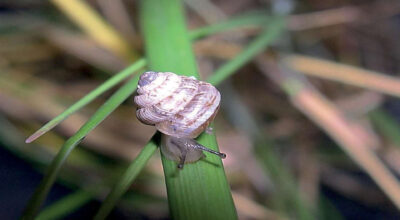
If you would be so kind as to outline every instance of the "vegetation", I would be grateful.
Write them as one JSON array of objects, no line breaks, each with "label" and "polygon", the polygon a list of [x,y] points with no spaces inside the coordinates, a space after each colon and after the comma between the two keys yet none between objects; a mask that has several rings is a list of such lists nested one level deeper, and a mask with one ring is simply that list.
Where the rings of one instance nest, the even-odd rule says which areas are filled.
[{"label": "vegetation", "polygon": [[[396,74],[398,52],[388,46],[396,45],[392,15],[397,14],[398,4],[367,2],[355,7],[350,0],[346,6],[331,5],[326,9],[323,3],[301,1],[286,8],[280,7],[283,0],[268,4],[255,1],[217,1],[173,0],[169,1],[145,0],[134,2],[122,1],[51,0],[47,2],[33,3],[6,1],[0,5],[11,12],[0,14],[0,105],[0,144],[44,174],[43,178],[21,213],[22,219],[61,219],[79,210],[92,201],[101,201],[98,209],[92,214],[95,219],[104,219],[121,211],[130,218],[216,219],[337,219],[349,217],[322,189],[327,189],[365,205],[379,207],[390,202],[392,206],[384,210],[384,215],[399,217],[397,212],[400,208],[399,157],[399,124],[390,106],[395,105],[400,94],[400,79]],[[198,78],[212,83],[221,91],[223,104],[213,126],[213,134],[203,134],[196,140],[209,148],[227,153],[225,161],[211,155],[178,171],[175,163],[159,155],[160,135],[153,127],[140,124],[136,119],[132,99],[140,74],[146,70],[167,71]],[[65,186],[73,192],[49,205],[43,206],[55,182]],[[375,29],[379,32],[379,39],[367,30]],[[375,9],[365,20],[363,15],[371,9]]]}]

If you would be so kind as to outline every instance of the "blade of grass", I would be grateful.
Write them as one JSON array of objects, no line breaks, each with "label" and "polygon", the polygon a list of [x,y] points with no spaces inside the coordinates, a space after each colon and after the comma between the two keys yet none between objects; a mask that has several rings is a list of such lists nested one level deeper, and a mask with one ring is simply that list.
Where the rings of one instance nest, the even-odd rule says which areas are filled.
[{"label": "blade of grass", "polygon": [[56,156],[53,160],[46,173],[41,183],[40,183],[31,199],[28,203],[22,217],[24,219],[33,219],[47,195],[56,178],[57,175],[62,165],[67,158],[70,153],[83,139],[88,133],[92,130],[102,121],[125,100],[130,95],[135,91],[139,77],[139,73],[131,79],[109,98],[81,128],[71,137],[66,141]]},{"label": "blade of grass", "polygon": [[189,34],[190,39],[194,40],[197,39],[204,37],[220,32],[233,29],[242,27],[255,26],[260,26],[265,24],[268,20],[269,16],[265,15],[266,14],[261,12],[257,12],[253,14],[244,15],[233,18],[226,21],[203,27],[190,31]]},{"label": "blade of grass", "polygon": [[340,64],[335,62],[311,57],[296,55],[290,55],[283,60],[286,65],[295,70],[304,74],[321,78],[332,80],[343,83],[377,91],[383,93],[394,96],[400,97],[400,78],[387,75],[380,73],[359,68],[344,64]]},{"label": "blade of grass", "polygon": [[285,23],[283,18],[276,17],[271,20],[267,28],[254,40],[239,54],[229,62],[228,62],[218,69],[207,81],[213,84],[218,84],[226,78],[233,74],[239,68],[252,59],[258,54],[260,53],[270,44],[283,32]]},{"label": "blade of grass", "polygon": [[[146,65],[146,61],[143,58],[134,64],[127,68],[122,71],[114,76],[73,105],[66,110],[61,114],[49,122],[27,139],[27,142],[31,142],[58,124],[66,118],[87,104],[95,98],[110,88],[130,75],[135,71],[141,68]],[[126,190],[129,184],[118,184],[117,189],[113,189],[112,193],[109,195],[110,199],[106,200],[103,206],[105,208],[101,208],[99,212],[104,213],[100,215],[105,216],[111,210],[106,210],[112,208],[117,200]],[[131,171],[136,169],[135,161],[146,161],[150,158],[152,154],[145,153],[141,153],[130,166],[127,171],[123,177],[123,179],[128,180],[131,184],[137,175],[138,174],[131,174],[131,172],[140,172],[143,167],[137,167],[137,171]],[[220,26],[221,30],[214,28],[209,29],[208,33],[203,32],[203,36],[207,34],[211,34],[217,31],[222,31],[224,26]],[[241,24],[242,21],[246,24],[243,20],[235,24]],[[142,149],[147,151],[148,145],[146,145],[145,149]],[[257,16],[255,20],[262,18]],[[239,68],[240,64],[235,67]],[[131,175],[131,177],[127,177],[127,175]],[[237,69],[230,69],[233,71]],[[103,209],[108,211],[101,211]],[[229,74],[225,76],[226,78]],[[146,164],[141,164],[143,166]]]},{"label": "blade of grass", "polygon": [[233,198],[236,206],[239,212],[249,219],[269,219],[282,220],[286,219],[274,212],[270,210],[269,210],[264,206],[255,202],[255,201],[242,195],[238,193],[232,192]]},{"label": "blade of grass", "polygon": [[55,4],[62,11],[82,29],[93,39],[105,48],[129,61],[136,59],[137,55],[135,54],[130,46],[124,38],[110,25],[93,9],[82,0],[71,0],[67,1],[59,0],[51,0],[51,2]]},{"label": "blade of grass", "polygon": [[317,28],[326,27],[340,24],[353,22],[360,18],[361,11],[359,7],[349,6],[345,7],[324,10],[308,13],[295,15],[291,15],[288,20],[288,28],[293,31],[298,31]]},{"label": "blade of grass", "polygon": [[[29,137],[26,140],[26,144],[32,142],[64,120],[69,116],[90,102],[98,96],[106,91],[139,69],[146,65],[146,60],[140,59],[129,67],[121,71],[74,104],[67,109],[62,113],[47,123],[41,128]],[[271,27],[276,27],[266,31],[253,41],[251,45],[234,59],[233,62],[229,62],[217,70],[212,78],[207,81],[213,84],[218,84],[243,65],[254,57],[258,53],[264,49],[271,41],[277,38],[282,29],[283,24],[281,20],[276,20],[271,22]],[[223,31],[226,27],[234,27],[238,24],[252,24],[246,19],[257,21],[262,20],[265,15],[259,15],[252,17],[246,17],[231,21],[224,22],[213,26],[205,27],[205,30],[200,30],[203,36],[211,34],[219,31]]]},{"label": "blade of grass", "polygon": [[[192,164],[188,164],[181,170],[177,170],[176,163],[172,161],[162,158],[167,188],[168,198],[171,216],[174,219],[237,219],[236,211],[234,207],[232,198],[223,168],[221,159],[212,155],[208,155],[206,160],[202,160]],[[140,12],[141,23],[145,41],[145,45],[149,66],[152,70],[159,71],[171,71],[180,74],[193,75],[198,77],[197,68],[185,25],[181,2],[177,0],[168,1],[146,0],[142,0],[140,6]],[[203,134],[198,139],[199,143],[209,147],[214,150],[219,150],[214,135],[207,135]]]},{"label": "blade of grass", "polygon": [[331,102],[327,99],[314,88],[310,86],[305,79],[298,76],[286,69],[281,68],[272,62],[265,56],[260,56],[257,62],[265,75],[275,81],[289,96],[294,106],[329,135],[362,169],[364,169],[399,210],[400,208],[400,183],[385,165],[381,162],[377,156],[371,149],[367,142],[356,133],[354,131],[353,122],[348,118]]},{"label": "blade of grass", "polygon": [[22,140],[22,136],[17,127],[11,123],[8,119],[3,116],[5,115],[0,114],[0,142],[1,146],[12,152],[25,160],[30,162],[37,166],[41,166],[45,167],[46,165],[45,160],[50,156],[48,152],[41,150],[40,146],[34,145],[35,151],[30,148],[26,150],[25,146],[26,146]]},{"label": "blade of grass", "polygon": [[218,21],[226,20],[227,16],[219,7],[209,0],[195,1],[197,0],[184,0],[184,3],[194,12],[199,15],[202,19],[206,21],[206,23],[214,23]]},{"label": "blade of grass", "polygon": [[72,105],[59,115],[54,118],[43,126],[32,135],[26,139],[26,143],[29,143],[40,137],[42,135],[53,128],[64,120],[69,116],[77,111],[92,101],[97,97],[114,86],[134,73],[146,65],[145,59],[141,59],[136,62],[118,73],[106,81],[98,87],[89,93],[78,101]]},{"label": "blade of grass", "polygon": [[280,160],[279,155],[274,150],[271,142],[264,137],[260,137],[253,142],[254,148],[254,152],[258,160],[269,175],[273,181],[274,185],[276,188],[276,192],[274,192],[274,198],[275,206],[286,214],[296,218],[297,219],[306,220],[315,218],[311,208],[309,204],[302,198],[295,180],[291,174]]},{"label": "blade of grass", "polygon": [[[128,186],[133,182],[136,176],[132,175],[128,170],[133,169],[135,165],[134,166],[136,160],[148,160],[151,155],[149,154],[139,154],[137,158],[133,162],[121,178],[122,182],[129,179],[129,184],[124,184],[118,183],[108,196],[99,211],[103,213],[101,215],[97,213],[98,219],[104,219],[111,210],[111,208],[115,206],[115,204],[119,198],[123,195],[123,193],[127,191]],[[226,63],[226,65],[233,66],[233,68],[225,69],[227,70],[221,71],[217,70],[216,73],[218,80],[217,82],[209,82],[215,85],[221,82],[228,77],[235,71],[243,65],[245,64],[242,57],[244,56],[247,61],[252,60],[248,56],[254,55],[252,53],[245,52],[238,55],[239,59],[234,59]],[[211,29],[216,32],[219,31],[220,27],[222,31],[224,26],[223,25],[216,28]],[[251,43],[251,47],[259,46],[259,44],[255,45]],[[215,32],[209,32],[208,35]],[[143,156],[149,158],[140,158]],[[272,32],[271,34],[273,35],[276,33]],[[229,21],[225,22],[229,24]],[[246,48],[244,51],[248,51]],[[226,75],[227,71],[232,71],[227,73]],[[234,65],[231,64],[233,61]],[[145,148],[148,146],[147,144]],[[133,177],[128,177],[131,176]]]},{"label": "blade of grass", "polygon": [[[61,114],[48,123],[39,130],[33,135],[26,140],[30,142],[37,138],[41,135],[55,126],[70,115],[84,106],[95,98],[102,93],[110,88],[130,75],[135,71],[143,67],[146,63],[145,59],[141,59],[134,64],[117,74],[111,78],[99,87],[80,100]],[[126,173],[123,177],[125,181],[121,181],[124,183],[131,183],[144,166],[146,161],[150,158],[152,154],[149,149],[152,146],[148,144],[146,146],[132,164],[131,164]],[[117,189],[113,189],[113,193],[110,196],[109,202],[105,202],[104,208],[105,210],[110,209],[113,207],[116,201],[126,190],[129,184],[118,184]],[[217,31],[222,31],[217,28],[211,28],[212,31],[208,31],[203,32],[203,36],[207,34],[211,34]],[[234,24],[241,24],[243,21],[245,25],[248,20],[244,20]],[[257,16],[258,17],[254,17],[254,21],[262,18]],[[239,68],[240,64],[235,66]],[[225,29],[221,25],[220,28]],[[143,162],[137,162],[135,161],[145,161]],[[139,167],[135,167],[140,163]],[[231,69],[232,72],[236,69]],[[101,212],[106,213],[106,210]],[[130,177],[126,176],[130,174]],[[98,215],[101,216],[101,213]]]},{"label": "blade of grass", "polygon": [[113,75],[114,73],[123,69],[127,66],[125,61],[121,60],[119,57],[100,46],[84,34],[78,34],[74,31],[68,30],[62,27],[49,26],[45,30],[40,33],[44,38],[53,44],[57,47],[69,54],[105,72],[106,74]]},{"label": "blade of grass", "polygon": [[93,194],[92,193],[87,191],[88,190],[77,190],[77,191],[73,193],[66,196],[58,201],[47,207],[40,213],[36,219],[37,220],[42,220],[61,219],[70,213],[71,213],[87,203],[92,200],[93,196]]},{"label": "blade of grass", "polygon": [[156,133],[151,139],[145,146],[140,153],[129,166],[126,170],[121,179],[118,181],[102,204],[98,212],[94,218],[96,220],[105,219],[115,205],[119,198],[126,192],[128,188],[144,167],[157,148],[157,144],[159,143],[159,133]]},{"label": "blade of grass", "polygon": [[126,7],[125,1],[121,0],[110,1],[106,0],[100,0],[96,1],[99,6],[100,10],[107,20],[124,36],[128,39],[135,39],[136,35],[135,25],[132,20],[129,14],[131,13],[130,7]]},{"label": "blade of grass", "polygon": [[222,93],[229,96],[229,100],[222,101],[222,106],[226,111],[227,119],[239,130],[247,134],[248,137],[252,140],[253,152],[258,162],[266,172],[270,178],[274,186],[274,192],[270,199],[277,210],[288,215],[296,216],[296,219],[302,219],[304,220],[313,219],[313,213],[308,203],[302,199],[301,195],[295,180],[284,163],[281,162],[279,154],[275,150],[274,143],[270,140],[266,134],[262,133],[256,121],[249,111],[246,106],[239,98],[235,91],[230,84],[223,84],[220,88]]}]

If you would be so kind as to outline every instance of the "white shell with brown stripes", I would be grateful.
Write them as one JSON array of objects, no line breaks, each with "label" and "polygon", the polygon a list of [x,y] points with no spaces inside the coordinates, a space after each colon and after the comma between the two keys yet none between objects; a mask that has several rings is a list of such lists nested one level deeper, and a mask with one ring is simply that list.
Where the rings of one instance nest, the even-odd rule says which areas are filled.
[{"label": "white shell with brown stripes", "polygon": [[225,154],[210,149],[198,143],[193,139],[200,135],[209,125],[214,118],[219,108],[221,97],[219,92],[215,87],[208,83],[197,80],[193,77],[180,76],[170,72],[154,72],[150,71],[142,74],[138,83],[137,95],[133,98],[138,108],[136,112],[137,118],[142,122],[149,125],[155,125],[158,130],[164,134],[162,138],[161,150],[166,158],[172,160],[179,161],[178,168],[183,168],[184,163],[194,162],[204,157],[203,150],[216,155],[222,158],[226,158]]},{"label": "white shell with brown stripes", "polygon": [[137,91],[138,95],[133,99],[139,108],[136,113],[138,119],[145,124],[155,125],[158,130],[163,133],[171,136],[178,137],[195,138],[206,129],[214,118],[219,108],[221,96],[218,90],[210,84],[202,81],[197,80],[193,77],[180,76],[170,72],[145,72],[140,78]]}]

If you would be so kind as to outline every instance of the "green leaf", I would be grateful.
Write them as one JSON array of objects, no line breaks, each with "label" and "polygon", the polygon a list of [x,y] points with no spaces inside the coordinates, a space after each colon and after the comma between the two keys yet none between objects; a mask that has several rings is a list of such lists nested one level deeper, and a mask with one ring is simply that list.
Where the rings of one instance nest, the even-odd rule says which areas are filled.
[{"label": "green leaf", "polygon": [[65,142],[61,149],[53,160],[46,173],[45,176],[37,188],[34,194],[31,199],[28,203],[23,215],[22,219],[33,219],[36,215],[48,193],[55,180],[60,169],[62,165],[67,158],[71,152],[83,139],[87,134],[91,131],[102,121],[114,110],[127,98],[135,91],[139,77],[139,75],[136,75],[114,93],[95,113],[76,133]]},{"label": "green leaf", "polygon": [[35,140],[53,128],[64,120],[69,116],[77,111],[92,101],[100,95],[131,75],[146,65],[145,59],[141,59],[136,62],[113,76],[98,87],[89,93],[78,101],[72,105],[59,115],[54,118],[43,126],[32,135],[26,139],[26,143],[29,143]]},{"label": "green leaf", "polygon": [[218,84],[235,72],[238,69],[242,66],[247,63],[260,53],[265,50],[267,46],[277,39],[279,35],[283,32],[284,28],[285,21],[283,18],[275,17],[270,22],[267,28],[254,40],[238,55],[233,59],[225,64],[216,71],[207,81],[213,84]]},{"label": "green leaf", "polygon": [[71,213],[87,203],[92,200],[93,196],[94,195],[90,192],[85,190],[79,190],[67,196],[66,196],[48,207],[45,208],[36,219],[37,220],[44,220],[61,219],[70,213]]},{"label": "green leaf", "polygon": [[[176,162],[162,158],[167,188],[168,198],[171,216],[174,219],[236,219],[237,217],[229,187],[225,175],[220,157],[207,154],[207,158],[192,164],[187,164],[182,170],[178,170]],[[155,71],[169,71],[184,75],[192,75],[198,77],[197,68],[185,24],[181,2],[177,0],[166,1],[148,0],[141,0],[140,16],[149,68]],[[198,140],[198,142],[214,150],[219,150],[214,135],[202,134]]]},{"label": "green leaf", "polygon": [[229,30],[240,27],[259,26],[263,25],[264,24],[268,21],[269,17],[263,12],[258,12],[254,13],[243,15],[230,19],[226,21],[203,27],[190,31],[189,34],[190,39],[198,39],[216,33],[227,30]]},{"label": "green leaf", "polygon": [[[45,125],[26,140],[26,142],[31,142],[46,132],[54,127],[75,112],[118,83],[146,65],[146,60],[140,59],[140,60],[118,73],[81,99]],[[98,216],[107,216],[101,213],[108,213],[114,205],[116,201],[126,190],[130,184],[142,169],[155,150],[154,139],[147,144],[139,155],[129,167],[123,176],[122,181],[118,183],[106,200],[99,212]],[[27,208],[26,214],[32,210],[39,209],[40,205],[44,199],[54,181],[60,167],[63,162],[72,150],[80,141],[76,137],[81,135],[77,133],[67,141],[57,156],[49,170],[48,175],[42,182],[40,193],[36,192]],[[262,14],[253,14],[232,19],[228,21],[202,28],[191,32],[190,38],[199,38],[217,32],[247,25],[258,25],[263,23],[267,17]],[[225,76],[218,78],[220,82],[238,68],[245,63],[241,57],[245,56],[249,56],[249,53],[245,53],[238,56],[239,58],[231,61],[226,65],[230,66],[234,63],[235,68],[230,68],[231,73],[226,74],[226,70],[217,72],[217,76],[223,74]],[[196,71],[194,57],[191,62],[181,63],[180,66],[186,66]],[[31,204],[36,200],[36,205]],[[223,174],[223,179],[226,177]],[[174,54],[176,51],[172,51]],[[92,119],[95,121],[98,119]],[[82,136],[86,136],[87,133]]]},{"label": "green leaf", "polygon": [[[259,39],[262,38],[263,40],[273,38],[278,36],[278,33],[271,31],[267,36],[263,35],[258,38],[251,43],[245,50],[234,59],[229,61],[222,67],[223,71],[219,70],[216,71],[216,78],[219,81],[213,84],[221,82],[232,74],[239,68],[245,64],[244,60],[245,61],[250,61],[252,57],[256,55],[254,51],[254,47],[260,46]],[[125,184],[117,183],[117,184],[101,207],[99,212],[103,213],[96,219],[104,219],[111,210],[110,208],[114,206],[118,199],[127,189],[134,179],[127,177],[131,175],[129,170],[135,166],[136,160],[148,160],[148,158],[140,158],[143,157],[149,157],[152,155],[139,154],[122,177],[123,181],[130,179],[129,184]],[[230,20],[222,23],[222,25],[214,25],[218,28],[211,27],[213,28],[204,28],[204,31],[201,31],[202,34],[211,34],[223,30],[227,27],[232,27],[238,24],[244,24],[247,22],[256,20],[261,18],[265,19],[266,15],[257,15],[250,19],[244,16],[236,19],[231,22]],[[282,31],[282,29],[279,25],[280,25],[281,20],[273,20],[270,26],[279,27],[281,28],[275,31]],[[175,172],[176,170],[176,163],[170,163],[171,167],[169,169]],[[149,48],[154,50],[154,54],[158,53],[157,48]],[[261,45],[263,50],[268,44]],[[186,165],[184,169],[188,170],[190,166]],[[168,65],[168,61],[166,62],[159,65]],[[152,142],[159,143],[153,139],[152,139]],[[231,68],[227,69],[225,66],[230,66]],[[198,177],[198,175],[194,175],[194,179]],[[168,42],[163,43],[168,45]],[[110,196],[114,199],[109,199]],[[162,59],[160,63],[165,60]],[[189,66],[184,68],[191,68]],[[152,39],[151,42],[155,42]],[[108,209],[105,212],[104,209]],[[189,64],[190,62],[184,63]],[[146,145],[145,150],[148,145]],[[209,155],[212,157],[214,155]]]},{"label": "green leaf", "polygon": [[135,159],[129,166],[125,172],[122,177],[116,184],[105,200],[102,204],[99,210],[94,219],[98,220],[99,219],[105,219],[109,213],[115,205],[118,200],[127,190],[137,176],[147,163],[150,158],[154,153],[157,148],[157,143],[159,143],[159,133],[156,133],[150,141],[146,145]]}]

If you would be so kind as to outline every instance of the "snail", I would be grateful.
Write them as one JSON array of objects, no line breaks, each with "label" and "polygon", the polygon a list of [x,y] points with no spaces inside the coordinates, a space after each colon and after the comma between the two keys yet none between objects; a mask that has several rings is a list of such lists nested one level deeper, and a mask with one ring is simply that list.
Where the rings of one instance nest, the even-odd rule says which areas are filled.
[{"label": "snail", "polygon": [[134,97],[134,101],[138,108],[136,112],[137,117],[142,123],[155,126],[157,130],[163,133],[161,140],[161,151],[166,158],[178,162],[178,168],[182,168],[185,163],[195,162],[204,157],[203,150],[216,155],[222,158],[226,158],[225,154],[210,149],[196,142],[194,138],[198,137],[204,130],[208,131],[208,127],[218,112],[221,97],[219,92],[215,87],[208,83],[197,80],[193,77],[180,76],[171,72],[157,72],[149,71],[142,74],[138,83],[137,95]]}]

